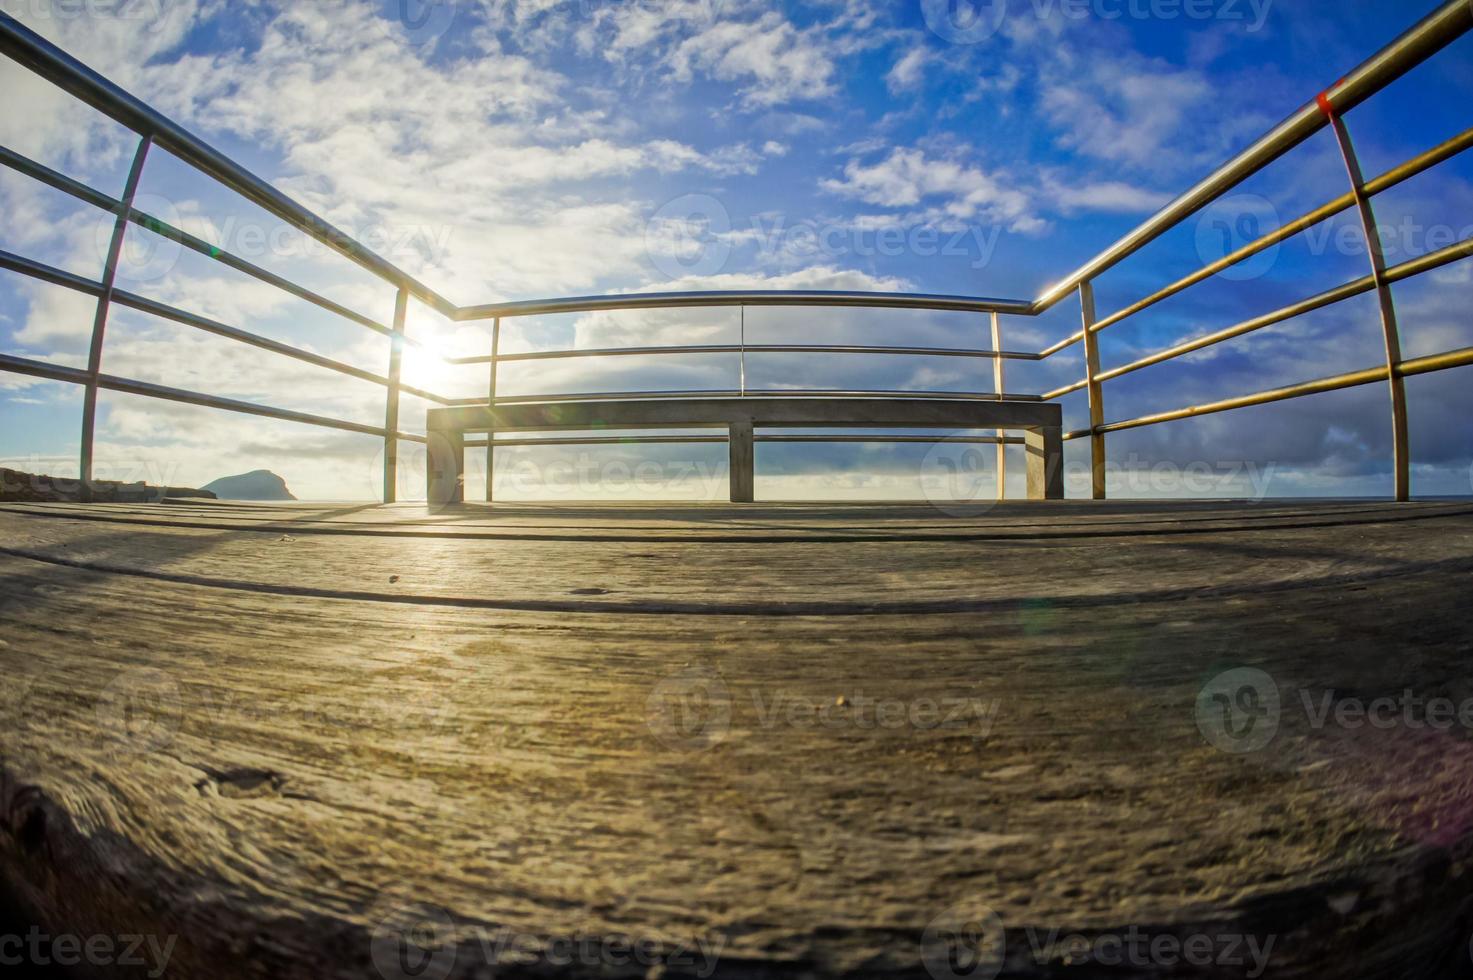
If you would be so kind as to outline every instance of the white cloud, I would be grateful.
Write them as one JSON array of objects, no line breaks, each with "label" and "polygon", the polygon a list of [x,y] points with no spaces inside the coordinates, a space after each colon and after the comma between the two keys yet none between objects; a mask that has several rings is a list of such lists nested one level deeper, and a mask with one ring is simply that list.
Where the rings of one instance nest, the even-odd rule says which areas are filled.
[{"label": "white cloud", "polygon": [[773,11],[752,22],[720,21],[681,41],[669,57],[674,80],[687,83],[698,69],[721,81],[734,81],[743,85],[740,94],[744,104],[753,108],[765,108],[797,100],[823,99],[834,94],[834,63],[815,33],[799,31],[781,15]]},{"label": "white cloud", "polygon": [[887,86],[892,93],[900,93],[918,88],[929,66],[938,60],[938,56],[928,47],[919,45],[905,51],[886,76]]},{"label": "white cloud", "polygon": [[955,160],[930,157],[922,149],[896,148],[884,159],[869,165],[851,159],[845,167],[843,180],[828,179],[821,182],[821,187],[828,192],[888,208],[909,208],[929,202],[937,208],[939,217],[962,221],[979,219],[1006,224],[1010,230],[1024,232],[1038,231],[1044,222],[1033,211],[1029,195],[1011,184],[1007,179]]},{"label": "white cloud", "polygon": [[1054,204],[1065,212],[1084,211],[1127,214],[1154,212],[1171,200],[1172,195],[1139,187],[1123,181],[1102,181],[1073,184],[1062,180],[1048,182],[1047,192]]}]

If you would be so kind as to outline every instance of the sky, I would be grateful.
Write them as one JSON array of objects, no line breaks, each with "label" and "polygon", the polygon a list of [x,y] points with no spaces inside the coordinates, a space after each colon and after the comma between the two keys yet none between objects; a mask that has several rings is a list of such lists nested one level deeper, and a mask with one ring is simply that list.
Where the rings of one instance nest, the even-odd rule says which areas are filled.
[{"label": "sky", "polygon": [[[707,288],[902,290],[1030,299],[1099,252],[1435,7],[1430,0],[893,0],[383,0],[0,0],[3,9],[459,304],[593,293]],[[1114,496],[1386,496],[1392,491],[1389,398],[1381,384],[1111,435],[1110,492]],[[368,500],[379,495],[383,444],[375,438],[104,392],[98,422],[97,476],[185,485],[269,467],[303,499]],[[1105,419],[1118,420],[1385,363],[1377,305],[1366,295],[1105,385]],[[382,388],[114,306],[103,359],[106,373],[371,424],[383,424]],[[1351,213],[1100,334],[1102,362],[1111,367],[1329,289],[1368,272],[1364,242]],[[386,339],[134,227],[119,272],[119,287],[383,374],[389,355]],[[384,323],[393,316],[394,289],[154,148],[136,206]],[[1347,190],[1346,171],[1326,131],[1096,282],[1103,316]],[[758,446],[758,496],[799,500],[992,496],[992,450],[965,456],[971,482],[935,484],[959,446],[769,443]],[[718,498],[725,493],[723,445],[500,450],[500,498]],[[137,137],[0,58],[0,143],[112,195],[120,195]],[[1346,117],[1370,176],[1467,128],[1473,40],[1466,37]],[[986,316],[924,312],[754,309],[745,314],[748,341],[966,347],[990,343]],[[991,362],[971,358],[751,355],[749,387],[992,391]],[[0,174],[0,248],[98,279],[112,219],[9,170]],[[604,313],[506,321],[503,351],[732,342],[740,329],[735,310]],[[501,394],[735,388],[737,359],[705,355],[523,362],[502,366]],[[1464,370],[1408,380],[1416,495],[1473,493],[1473,396]],[[0,466],[75,475],[81,395],[73,386],[0,373]],[[1466,154],[1376,199],[1384,246],[1393,264],[1473,235],[1473,156]],[[94,301],[0,270],[0,352],[85,367]],[[1407,356],[1469,346],[1470,260],[1394,288]],[[489,324],[454,324],[413,303],[405,381],[461,398],[486,392],[485,367],[449,367],[437,357],[489,352]],[[1079,328],[1079,304],[1071,297],[1040,318],[1003,317],[1004,348],[1035,351]],[[1078,345],[1039,363],[1007,362],[1007,389],[1038,394],[1083,377]],[[1087,494],[1087,444],[1067,444],[1070,495]],[[408,444],[401,493],[422,496],[422,463]],[[1083,393],[1063,398],[1067,429],[1088,424]],[[423,403],[405,398],[403,428],[423,432]],[[1020,450],[1012,449],[1007,492],[1023,494]],[[473,458],[467,492],[477,496],[485,467]]]}]

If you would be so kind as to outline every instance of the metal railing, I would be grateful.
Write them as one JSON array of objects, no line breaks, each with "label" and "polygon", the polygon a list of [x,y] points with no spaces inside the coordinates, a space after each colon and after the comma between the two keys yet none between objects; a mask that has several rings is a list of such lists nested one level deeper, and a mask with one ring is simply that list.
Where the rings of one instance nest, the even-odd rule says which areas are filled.
[{"label": "metal railing", "polygon": [[[459,307],[1,12],[0,52],[135,132],[140,138],[121,198],[114,198],[1,146],[0,164],[116,217],[100,279],[95,281],[0,250],[0,268],[94,297],[97,301],[86,370],[10,355],[0,355],[0,369],[84,387],[80,474],[83,487],[91,483],[97,392],[107,390],[377,436],[384,440],[384,501],[396,499],[399,440],[425,442],[425,434],[400,431],[400,399],[406,393],[440,405],[483,403],[485,399],[457,399],[406,385],[401,380],[404,346],[424,347],[405,332],[409,302],[417,301],[455,322],[492,321],[489,354],[439,359],[450,365],[488,365],[488,399],[499,403],[594,398],[747,396],[777,394],[747,385],[747,354],[804,353],[975,358],[993,361],[993,392],[904,391],[915,398],[1055,399],[1083,389],[1088,393],[1089,427],[1065,435],[1066,439],[1090,438],[1092,496],[1105,497],[1105,436],[1111,432],[1385,381],[1390,392],[1396,498],[1410,497],[1410,460],[1404,378],[1473,364],[1473,346],[1413,359],[1403,359],[1392,285],[1473,255],[1473,240],[1465,240],[1395,266],[1387,266],[1376,231],[1373,198],[1473,147],[1472,128],[1370,180],[1365,180],[1343,115],[1473,28],[1473,3],[1451,0],[1112,246],[1031,301],[927,294],[818,291],[643,292]],[[1171,411],[1106,422],[1103,386],[1126,375],[1372,291],[1378,296],[1385,362],[1366,369]],[[106,326],[115,304],[381,386],[385,391],[385,425],[375,426],[157,385],[102,373]],[[1369,274],[1289,306],[1179,343],[1128,364],[1105,368],[1100,363],[1098,333],[1354,207],[1366,240]],[[1098,278],[1325,128],[1333,133],[1347,170],[1349,192],[1104,318],[1096,315],[1093,285]],[[133,205],[149,151],[159,147],[396,288],[395,311],[386,325],[170,225]],[[386,374],[372,372],[122,290],[116,284],[117,263],[130,227],[142,228],[392,341]],[[822,344],[748,344],[745,308],[774,306],[919,310],[987,314],[990,344],[967,348]],[[554,314],[725,306],[738,312],[740,337],[737,344],[572,349],[501,353],[501,320]],[[505,363],[576,358],[721,354],[738,357],[738,386],[730,391],[602,392],[592,394],[505,396],[498,392],[498,368]],[[1001,316],[1039,316],[1073,293],[1081,305],[1081,330],[1036,353],[1003,348]],[[1084,348],[1083,379],[1040,395],[1005,392],[1005,361],[1044,361],[1078,343]],[[892,442],[956,441],[997,444],[1000,497],[1006,445],[1021,441],[1000,431],[994,436],[957,437],[765,435],[757,441]],[[510,446],[723,441],[707,436],[636,436],[625,439],[500,439],[466,445]],[[893,395],[882,391],[781,390],[782,395]]]}]

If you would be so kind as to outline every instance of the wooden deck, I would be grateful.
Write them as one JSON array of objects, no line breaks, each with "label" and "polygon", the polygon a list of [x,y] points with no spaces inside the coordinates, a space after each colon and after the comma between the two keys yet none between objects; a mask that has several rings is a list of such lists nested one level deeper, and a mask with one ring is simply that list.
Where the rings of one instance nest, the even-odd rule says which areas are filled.
[{"label": "wooden deck", "polygon": [[[0,867],[16,899],[55,931],[176,936],[168,977],[380,977],[403,925],[429,924],[439,945],[417,976],[930,976],[1252,976],[1247,939],[1272,951],[1265,977],[1465,977],[1473,922],[1473,744],[1465,726],[1315,724],[1322,704],[1390,697],[1473,699],[1473,503],[1009,504],[948,516],[920,506],[600,506],[328,507],[190,503],[159,505],[0,504],[0,708]],[[1267,671],[1283,695],[1277,734],[1254,752],[1209,743],[1198,696],[1213,677],[1242,666]],[[1213,961],[1109,965],[1104,941],[1133,927],[1150,937],[1212,937]],[[960,941],[980,958],[967,970],[942,956]]]}]

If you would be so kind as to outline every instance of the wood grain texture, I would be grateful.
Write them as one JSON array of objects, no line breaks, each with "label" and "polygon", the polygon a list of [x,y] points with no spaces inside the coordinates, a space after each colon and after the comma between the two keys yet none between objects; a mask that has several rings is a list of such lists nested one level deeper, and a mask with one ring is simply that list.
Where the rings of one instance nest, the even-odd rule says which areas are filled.
[{"label": "wood grain texture", "polygon": [[[444,947],[429,976],[692,976],[926,976],[927,926],[994,913],[1005,931],[1005,976],[1247,976],[1232,964],[1115,966],[1034,946],[1056,929],[1095,938],[1137,927],[1157,936],[1272,937],[1271,977],[1459,977],[1473,920],[1473,751],[1466,728],[1317,726],[1299,698],[1473,697],[1468,589],[1473,567],[1473,507],[1466,503],[1008,504],[945,515],[915,506],[668,507],[469,505],[433,515],[414,505],[366,508],[185,503],[151,506],[0,505],[0,657],[4,660],[0,864],[17,897],[57,929],[177,936],[170,977],[380,977],[375,955],[405,922],[429,922]],[[1241,666],[1268,671],[1284,698],[1277,735],[1258,752],[1223,752],[1205,740],[1196,706],[1205,681]],[[654,954],[624,958],[616,936],[653,944]]]}]

